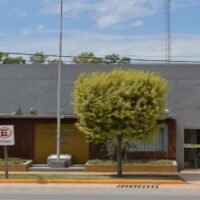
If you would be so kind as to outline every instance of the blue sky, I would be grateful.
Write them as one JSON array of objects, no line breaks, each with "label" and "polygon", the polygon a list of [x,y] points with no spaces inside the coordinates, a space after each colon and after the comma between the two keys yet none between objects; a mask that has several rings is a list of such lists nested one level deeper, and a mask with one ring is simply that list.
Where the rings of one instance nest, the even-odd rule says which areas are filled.
[{"label": "blue sky", "polygon": [[[93,52],[98,56],[114,53],[124,56],[128,56],[132,55],[133,58],[150,58],[162,59],[165,55],[164,47],[165,43],[164,4],[164,0],[64,0],[63,47],[63,55],[76,55],[82,52]],[[59,28],[59,4],[60,0],[0,0],[0,16],[1,20],[0,33],[0,51],[11,52],[22,52],[33,53],[37,51],[43,51],[48,54],[58,54]],[[200,28],[199,24],[200,18],[200,0],[172,0],[172,28],[173,32],[172,49],[173,59],[190,60],[200,60]]]}]

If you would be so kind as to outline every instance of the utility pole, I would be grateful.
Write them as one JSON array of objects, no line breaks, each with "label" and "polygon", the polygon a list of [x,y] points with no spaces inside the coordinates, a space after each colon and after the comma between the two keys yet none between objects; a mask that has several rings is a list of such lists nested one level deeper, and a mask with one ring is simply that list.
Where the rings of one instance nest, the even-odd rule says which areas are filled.
[{"label": "utility pole", "polygon": [[60,38],[59,53],[59,57],[58,74],[58,80],[57,97],[57,161],[60,161],[60,149],[61,133],[61,124],[60,107],[60,98],[61,82],[61,71],[62,59],[61,61],[62,55],[62,32],[63,26],[62,28],[63,20],[63,0],[61,0],[60,5]]},{"label": "utility pole", "polygon": [[171,61],[171,0],[165,0],[165,19],[166,35],[165,44],[166,58],[166,62],[169,64]]}]

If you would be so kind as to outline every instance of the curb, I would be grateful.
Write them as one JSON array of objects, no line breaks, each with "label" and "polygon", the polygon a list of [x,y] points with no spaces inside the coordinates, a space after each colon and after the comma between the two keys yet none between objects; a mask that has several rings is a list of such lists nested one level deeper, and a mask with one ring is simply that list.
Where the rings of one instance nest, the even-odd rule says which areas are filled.
[{"label": "curb", "polygon": [[39,180],[21,179],[22,180],[16,179],[1,179],[0,182],[0,184],[190,184],[186,182],[181,180]]}]

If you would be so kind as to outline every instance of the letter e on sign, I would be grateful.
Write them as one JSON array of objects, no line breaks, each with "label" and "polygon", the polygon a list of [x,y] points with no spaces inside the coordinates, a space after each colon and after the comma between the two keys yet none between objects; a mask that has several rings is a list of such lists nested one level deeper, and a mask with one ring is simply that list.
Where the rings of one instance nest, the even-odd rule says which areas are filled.
[{"label": "letter e on sign", "polygon": [[7,146],[14,145],[14,126],[12,125],[0,125],[0,146]]}]

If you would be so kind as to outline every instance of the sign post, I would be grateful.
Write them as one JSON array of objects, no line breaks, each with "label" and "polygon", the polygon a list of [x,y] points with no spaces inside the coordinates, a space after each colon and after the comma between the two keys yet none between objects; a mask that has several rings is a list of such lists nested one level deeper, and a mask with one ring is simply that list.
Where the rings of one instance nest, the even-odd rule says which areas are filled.
[{"label": "sign post", "polygon": [[4,146],[4,166],[5,174],[5,178],[8,179],[9,178],[8,175],[8,157],[7,146]]},{"label": "sign post", "polygon": [[14,126],[12,125],[0,125],[0,146],[4,146],[4,167],[5,173],[5,177],[7,180],[9,176],[8,175],[8,151],[7,146],[9,146],[14,145],[15,141],[14,143]]}]

